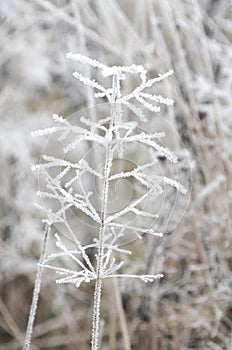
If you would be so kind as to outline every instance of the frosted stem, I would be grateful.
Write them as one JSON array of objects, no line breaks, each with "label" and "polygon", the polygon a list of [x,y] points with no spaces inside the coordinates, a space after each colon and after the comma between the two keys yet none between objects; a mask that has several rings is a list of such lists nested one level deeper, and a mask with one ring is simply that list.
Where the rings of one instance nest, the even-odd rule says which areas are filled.
[{"label": "frosted stem", "polygon": [[97,350],[98,349],[98,345],[100,326],[100,313],[101,299],[102,283],[102,279],[100,278],[98,279],[97,279],[95,284],[94,299],[93,317],[92,326],[92,339],[91,343],[92,345],[91,349],[93,350]]},{"label": "frosted stem", "polygon": [[[101,219],[101,223],[99,233],[99,242],[97,258],[97,277],[95,285],[94,298],[93,314],[92,327],[92,333],[91,350],[98,350],[98,346],[100,322],[101,293],[102,291],[102,274],[103,266],[104,244],[104,238],[106,227],[105,219],[106,219],[108,201],[109,185],[109,180],[112,163],[113,158],[112,141],[112,137],[108,144],[105,162],[104,172],[103,195],[102,204]],[[113,76],[113,89],[115,92],[112,105],[111,112],[111,119],[109,129],[113,129],[114,122],[118,111],[117,107],[115,103],[117,98],[117,91],[118,81],[117,76]]]},{"label": "frosted stem", "polygon": [[42,264],[45,258],[46,254],[47,245],[50,231],[50,226],[46,225],[43,243],[42,249],[38,266],[37,271],[36,277],[33,294],[30,310],[26,333],[23,348],[23,350],[29,350],[31,345],[31,341],[34,323],[35,320],[39,297],[41,286],[41,281],[43,269]]}]

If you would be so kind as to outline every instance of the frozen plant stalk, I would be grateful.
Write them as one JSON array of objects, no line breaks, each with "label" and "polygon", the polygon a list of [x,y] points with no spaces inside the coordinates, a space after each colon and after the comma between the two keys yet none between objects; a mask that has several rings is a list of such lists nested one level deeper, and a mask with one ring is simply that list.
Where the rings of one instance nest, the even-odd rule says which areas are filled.
[{"label": "frozen plant stalk", "polygon": [[[173,105],[173,100],[152,94],[148,91],[156,83],[166,78],[172,74],[172,70],[155,78],[147,80],[147,72],[142,65],[120,66],[109,67],[97,61],[82,55],[69,53],[67,57],[82,64],[87,64],[100,70],[105,77],[111,77],[112,83],[111,88],[106,88],[96,81],[88,78],[77,72],[73,73],[74,77],[83,83],[95,89],[95,98],[107,98],[110,105],[110,111],[109,116],[94,122],[84,117],[80,118],[84,127],[73,125],[67,120],[57,115],[53,115],[56,126],[42,130],[38,130],[32,135],[44,135],[57,134],[60,141],[65,142],[68,136],[72,135],[72,140],[66,142],[64,149],[65,154],[77,148],[81,142],[90,141],[95,144],[101,145],[105,152],[105,161],[103,173],[98,172],[84,158],[74,163],[67,160],[45,155],[43,157],[44,162],[33,167],[43,172],[47,185],[47,191],[38,193],[41,198],[57,201],[59,209],[47,211],[47,217],[44,221],[50,226],[58,223],[62,223],[71,236],[76,245],[74,250],[68,249],[58,234],[56,234],[57,245],[61,252],[46,257],[39,265],[55,271],[61,276],[56,283],[74,283],[78,288],[82,282],[89,282],[95,279],[91,350],[98,350],[102,283],[103,279],[116,277],[137,278],[145,282],[150,282],[157,278],[161,278],[163,274],[153,275],[136,275],[119,273],[124,261],[116,261],[115,254],[131,254],[131,251],[120,248],[119,239],[129,231],[135,233],[136,237],[142,238],[145,233],[159,237],[163,234],[150,228],[127,224],[124,220],[127,214],[145,218],[155,218],[159,215],[141,209],[141,206],[150,195],[157,196],[164,192],[163,185],[167,184],[175,188],[182,193],[186,192],[185,188],[177,181],[164,176],[153,175],[152,169],[158,160],[156,159],[136,167],[130,171],[111,174],[112,165],[115,157],[122,157],[126,146],[135,143],[150,148],[156,155],[161,155],[173,163],[177,162],[176,156],[158,142],[163,137],[164,132],[152,134],[136,131],[137,122],[123,122],[123,105],[127,106],[141,121],[146,122],[144,108],[157,113],[160,109],[159,104]],[[107,211],[109,198],[110,184],[117,179],[127,179],[132,177],[143,188],[143,192],[137,198],[130,201],[128,206],[110,215]],[[78,240],[67,219],[66,212],[72,208],[77,209],[87,216],[99,226],[98,236],[91,244],[85,245]],[[92,193],[86,191],[83,182],[83,177],[87,174],[97,177],[102,186],[102,200],[100,214],[97,210],[91,200]],[[121,92],[121,83],[126,77],[128,73],[138,76],[142,82],[132,91],[124,96]],[[65,256],[69,257],[77,266],[76,271],[50,264],[54,260]],[[96,265],[91,261],[88,255],[88,248],[96,249]],[[57,175],[50,176],[49,169],[57,170]],[[133,103],[136,99],[143,108],[139,107]],[[78,182],[78,190],[73,188],[75,182]]]}]

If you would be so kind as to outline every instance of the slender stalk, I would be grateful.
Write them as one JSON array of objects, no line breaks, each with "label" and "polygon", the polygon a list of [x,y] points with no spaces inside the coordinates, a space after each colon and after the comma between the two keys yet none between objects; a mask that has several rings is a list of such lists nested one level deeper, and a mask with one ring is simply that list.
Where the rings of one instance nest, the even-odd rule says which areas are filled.
[{"label": "slender stalk", "polygon": [[94,298],[93,320],[92,325],[92,350],[97,350],[98,348],[99,327],[100,323],[100,306],[101,302],[102,280],[102,273],[101,275],[103,263],[104,249],[104,236],[106,228],[105,221],[106,214],[107,210],[108,199],[109,183],[109,176],[111,168],[113,155],[111,147],[112,147],[110,142],[109,144],[106,157],[104,173],[103,196],[103,200],[101,218],[101,224],[99,232],[99,244],[97,258],[97,277],[95,285]]},{"label": "slender stalk", "polygon": [[114,290],[115,300],[117,307],[122,335],[124,345],[124,349],[127,350],[131,350],[131,346],[128,328],[127,326],[126,319],[123,307],[122,302],[118,281],[115,277],[113,280]]},{"label": "slender stalk", "polygon": [[[93,314],[92,327],[92,333],[91,350],[98,350],[99,331],[100,325],[100,309],[101,305],[102,283],[102,271],[104,255],[104,237],[106,229],[105,218],[106,218],[108,202],[109,188],[109,180],[113,157],[112,144],[112,136],[109,141],[107,149],[106,157],[105,162],[104,173],[103,194],[101,216],[101,223],[99,233],[99,243],[97,257],[97,277],[95,285],[94,298]],[[108,131],[113,127],[117,111],[116,103],[117,93],[117,85],[118,81],[114,75],[113,78],[113,89],[115,92],[114,101],[111,106],[111,119]]]},{"label": "slender stalk", "polygon": [[41,280],[42,276],[43,268],[41,265],[45,259],[47,246],[50,230],[50,226],[46,225],[44,237],[43,244],[36,276],[36,277],[33,294],[30,310],[26,333],[23,348],[23,350],[29,350],[31,345],[31,341],[34,323],[35,320],[39,297],[41,286]]}]

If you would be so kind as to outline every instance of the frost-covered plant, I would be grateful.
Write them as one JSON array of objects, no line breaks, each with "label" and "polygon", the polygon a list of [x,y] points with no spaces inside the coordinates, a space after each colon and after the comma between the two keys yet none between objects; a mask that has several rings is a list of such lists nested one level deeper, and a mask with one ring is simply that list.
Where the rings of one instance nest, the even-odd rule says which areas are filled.
[{"label": "frost-covered plant", "polygon": [[[78,287],[84,282],[95,281],[91,350],[97,350],[99,339],[101,296],[103,279],[123,277],[128,278],[136,278],[146,282],[151,282],[155,279],[163,277],[162,273],[149,275],[124,273],[120,271],[124,263],[123,255],[131,255],[131,251],[120,246],[120,239],[133,231],[136,237],[141,238],[145,234],[162,237],[162,233],[156,231],[153,227],[141,226],[135,218],[141,217],[144,219],[148,218],[155,219],[159,215],[142,207],[149,197],[158,198],[164,191],[164,185],[170,185],[182,193],[186,193],[185,189],[177,180],[164,176],[158,176],[154,170],[157,164],[157,157],[162,156],[172,163],[178,162],[176,156],[160,143],[160,139],[165,136],[163,132],[156,133],[140,132],[136,121],[125,121],[123,114],[123,106],[128,107],[132,114],[144,122],[147,120],[145,110],[156,112],[161,111],[158,104],[173,105],[173,100],[151,93],[150,89],[156,83],[166,78],[172,74],[171,70],[152,79],[147,79],[147,72],[142,65],[120,66],[109,67],[97,61],[82,55],[69,53],[67,57],[82,64],[91,66],[100,70],[104,77],[111,77],[112,85],[107,89],[97,81],[90,79],[78,72],[73,73],[74,77],[86,85],[95,89],[95,98],[106,98],[110,106],[107,117],[102,118],[97,121],[93,121],[85,117],[81,117],[82,126],[74,125],[59,115],[53,115],[55,126],[42,130],[35,131],[32,135],[47,135],[56,134],[58,140],[65,143],[64,150],[65,154],[78,149],[81,143],[90,142],[101,147],[104,153],[104,168],[101,172],[83,158],[76,161],[72,161],[51,156],[43,155],[43,162],[32,169],[41,171],[44,177],[47,189],[37,193],[44,200],[55,201],[57,206],[46,211],[47,218],[45,220],[47,228],[45,237],[47,241],[49,227],[61,224],[69,234],[75,245],[75,249],[69,249],[58,233],[55,234],[57,246],[61,252],[46,256],[44,247],[40,261],[37,279],[24,349],[29,349],[40,285],[42,268],[47,268],[56,271],[60,276],[56,283],[71,283]],[[142,187],[136,198],[131,198],[127,206],[113,213],[108,213],[109,197],[112,183],[116,180],[131,178]],[[149,148],[153,159],[149,162],[136,166],[131,170],[112,173],[112,166],[115,158],[122,158],[126,149],[134,143]],[[77,234],[70,223],[68,217],[68,212],[73,208],[89,218],[98,229],[98,236],[93,238],[92,242],[87,244],[77,238]],[[85,189],[85,180],[87,174],[96,178],[100,184],[101,205],[99,211],[92,198],[93,193]],[[140,84],[127,94],[123,94],[121,90],[122,81],[126,79],[128,73],[140,78]],[[76,270],[51,264],[54,259],[70,258],[76,264]],[[135,217],[132,225],[124,219],[129,214]],[[95,260],[89,254],[89,248],[96,251]],[[136,105],[135,101],[139,102],[140,106]]]}]

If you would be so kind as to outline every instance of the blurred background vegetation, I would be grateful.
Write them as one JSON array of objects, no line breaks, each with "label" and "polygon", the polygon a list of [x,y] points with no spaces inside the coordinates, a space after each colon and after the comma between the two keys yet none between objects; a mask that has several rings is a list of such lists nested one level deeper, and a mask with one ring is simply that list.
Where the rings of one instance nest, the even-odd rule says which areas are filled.
[{"label": "blurred background vegetation", "polygon": [[[145,240],[138,248],[144,252],[143,267],[149,274],[154,264],[160,272],[165,272],[165,279],[150,285],[120,281],[120,293],[132,350],[178,350],[196,349],[211,350],[232,349],[232,234],[231,230],[232,198],[231,186],[232,118],[232,69],[232,3],[228,0],[55,0],[1,0],[0,5],[0,47],[1,51],[0,62],[0,255],[0,350],[16,350],[21,348],[24,336],[43,233],[42,215],[34,205],[38,185],[36,176],[31,173],[31,166],[39,160],[44,140],[31,138],[30,131],[49,126],[52,112],[67,116],[77,111],[94,105],[93,93],[89,89],[78,84],[70,74],[76,67],[64,57],[66,52],[82,53],[110,65],[144,64],[151,77],[173,68],[176,74],[159,87],[159,92],[175,100],[175,107],[161,112],[173,131],[168,134],[167,144],[176,149],[180,159],[178,171],[184,179],[190,198],[178,204],[175,224],[162,240],[156,241]],[[78,289],[72,286],[56,286],[54,274],[45,272],[34,336],[34,344],[36,349],[89,349],[93,286],[84,286]],[[103,304],[103,316],[101,348],[115,350],[124,349],[122,324],[115,298],[115,286],[106,283]],[[151,130],[157,130],[156,119],[150,120]],[[93,78],[95,73],[87,69],[86,73]],[[131,79],[128,83],[128,90],[135,83]],[[188,162],[185,156],[188,152]]]}]

